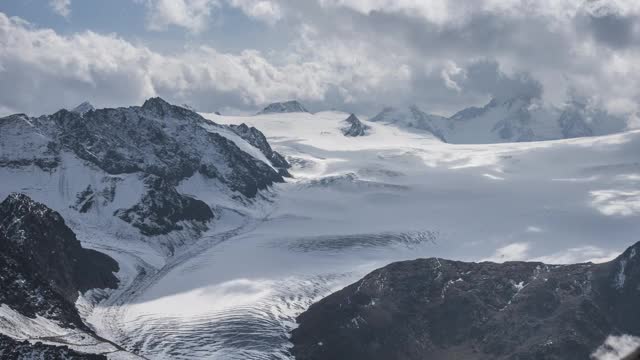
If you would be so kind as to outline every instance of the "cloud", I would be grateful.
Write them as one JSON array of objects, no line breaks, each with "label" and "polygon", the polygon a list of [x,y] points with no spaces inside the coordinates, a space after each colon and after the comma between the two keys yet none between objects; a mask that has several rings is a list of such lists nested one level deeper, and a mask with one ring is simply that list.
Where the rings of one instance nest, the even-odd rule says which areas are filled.
[{"label": "cloud", "polygon": [[116,106],[138,104],[148,97],[158,95],[177,103],[189,103],[203,111],[212,111],[226,106],[238,108],[257,107],[265,103],[282,99],[295,98],[311,102],[321,102],[331,94],[338,94],[343,101],[360,101],[379,89],[392,92],[403,85],[409,75],[403,68],[379,61],[365,61],[369,49],[366,45],[316,42],[311,32],[294,44],[286,57],[271,60],[257,50],[245,50],[235,54],[221,52],[206,46],[191,47],[175,54],[163,54],[125,40],[115,35],[102,35],[90,31],[64,36],[49,29],[39,29],[17,18],[9,18],[0,12],[0,63],[4,70],[0,72],[0,106],[32,114],[51,112],[64,106],[69,107],[87,99],[99,106]]},{"label": "cloud", "polygon": [[516,261],[522,261],[526,259],[530,246],[528,243],[513,243],[497,249],[492,256],[482,260],[485,261],[497,262]]},{"label": "cloud", "polygon": [[[447,0],[422,1],[412,0],[133,0],[145,4],[147,28],[156,31],[184,29],[187,33],[187,48],[145,39],[146,34],[104,35],[88,32],[57,35],[55,44],[30,49],[27,44],[0,56],[6,59],[0,63],[6,70],[0,77],[17,81],[15,95],[8,90],[3,106],[24,111],[48,111],[54,106],[36,98],[42,91],[35,87],[63,89],[51,97],[66,104],[84,93],[108,104],[121,104],[126,94],[128,104],[150,93],[190,103],[199,108],[214,110],[224,107],[252,110],[265,102],[296,97],[315,109],[337,108],[372,116],[384,106],[417,105],[427,112],[450,115],[465,107],[483,105],[492,97],[522,96],[561,106],[566,103],[570,89],[579,89],[585,98],[613,113],[627,116],[640,110],[640,71],[638,37],[640,6],[636,1],[616,0],[539,0],[479,1]],[[246,36],[230,33],[221,48],[234,50],[230,53],[203,44],[205,40],[189,35],[204,32],[217,19],[224,19],[230,8],[242,12],[252,21],[270,26],[248,27],[261,32],[259,40],[251,39],[252,46],[245,46]],[[62,58],[79,64],[80,68],[51,66],[57,71],[48,71],[40,64],[42,48],[48,48]],[[75,50],[72,45],[90,37],[97,39],[97,48]],[[8,31],[43,33],[31,25],[22,30],[12,26]],[[91,52],[105,53],[110,62],[92,58]],[[113,89],[125,83],[133,90],[121,94]],[[102,47],[111,42],[117,43],[113,50]],[[58,46],[66,47],[70,53],[58,53]],[[24,93],[25,101],[15,98]],[[28,58],[39,57],[35,63]],[[0,37],[12,36],[4,32]]]},{"label": "cloud", "polygon": [[149,29],[159,31],[164,30],[171,25],[183,27],[193,32],[198,32],[203,31],[206,27],[214,7],[220,6],[218,0],[147,0],[146,5],[148,9],[148,14],[147,25]]},{"label": "cloud", "polygon": [[71,11],[71,0],[49,0],[49,5],[55,13],[56,13],[66,18],[70,17]]},{"label": "cloud", "polygon": [[617,257],[620,253],[618,252],[610,251],[594,246],[582,246],[580,247],[572,248],[555,253],[531,259],[531,261],[537,261],[549,264],[570,264],[590,262],[597,263],[601,263],[610,261]]},{"label": "cloud", "polygon": [[640,347],[640,338],[628,335],[623,335],[619,336],[609,336],[603,345],[598,348],[591,356],[592,359],[597,360],[621,360],[630,355]]},{"label": "cloud", "polygon": [[282,18],[282,11],[278,3],[273,1],[259,0],[229,0],[229,4],[234,7],[238,8],[246,14],[251,17],[261,20],[270,24],[273,24]]},{"label": "cloud", "polygon": [[523,72],[511,74],[507,74],[500,69],[500,65],[497,62],[488,60],[480,60],[469,65],[464,72],[464,78],[459,81],[460,86],[467,90],[481,94],[488,94],[495,98],[502,99],[514,97],[521,97],[529,99],[538,98],[542,96],[542,85],[528,74]]},{"label": "cloud", "polygon": [[631,216],[640,213],[640,191],[632,190],[595,190],[590,192],[591,198],[591,206],[595,208],[604,215],[613,216]]},{"label": "cloud", "polygon": [[147,26],[150,30],[159,31],[165,30],[170,26],[175,26],[184,28],[194,33],[198,33],[204,31],[208,26],[214,13],[225,5],[241,10],[247,16],[272,24],[280,20],[282,16],[281,9],[278,3],[270,0],[137,0],[138,2],[144,1],[148,10],[147,19]]}]

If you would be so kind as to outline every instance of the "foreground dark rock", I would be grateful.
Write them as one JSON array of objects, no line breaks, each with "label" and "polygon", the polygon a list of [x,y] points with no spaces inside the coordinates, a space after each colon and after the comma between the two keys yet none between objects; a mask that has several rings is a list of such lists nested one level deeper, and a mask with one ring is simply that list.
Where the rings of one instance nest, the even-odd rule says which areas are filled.
[{"label": "foreground dark rock", "polygon": [[74,305],[79,294],[94,288],[117,288],[118,281],[114,274],[118,269],[118,264],[108,256],[96,251],[82,248],[74,233],[68,228],[60,215],[56,212],[22,194],[12,194],[0,204],[0,304],[5,304],[25,316],[33,318],[37,315],[56,321],[62,326],[89,330],[81,320]]},{"label": "foreground dark rock", "polygon": [[34,344],[24,341],[20,342],[4,335],[0,334],[0,359],[7,360],[49,359],[84,360],[105,360],[108,358],[103,355],[78,353],[80,352],[72,350],[65,346],[60,346],[46,345],[39,342]]},{"label": "foreground dark rock", "polygon": [[611,334],[640,335],[640,242],[611,262],[603,264],[581,264],[562,266],[523,262],[491,263],[469,263],[439,259],[424,259],[394,263],[371,273],[361,280],[319,301],[298,317],[299,327],[292,332],[293,352],[298,360],[317,359],[556,359],[570,360],[586,359]]}]

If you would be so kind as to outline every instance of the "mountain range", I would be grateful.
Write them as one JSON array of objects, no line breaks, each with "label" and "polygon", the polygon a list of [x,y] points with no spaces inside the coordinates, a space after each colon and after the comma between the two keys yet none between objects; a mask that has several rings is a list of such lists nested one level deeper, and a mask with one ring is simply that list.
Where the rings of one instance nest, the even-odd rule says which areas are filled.
[{"label": "mountain range", "polygon": [[518,142],[550,140],[583,137],[610,134],[627,130],[627,122],[625,118],[612,115],[605,111],[577,101],[570,102],[559,108],[546,106],[538,100],[524,97],[503,99],[493,99],[483,107],[470,107],[462,110],[449,117],[445,117],[426,113],[415,106],[406,109],[396,108],[385,108],[369,121],[391,124],[414,130],[428,133],[445,142],[458,144],[469,143],[487,143]]},{"label": "mountain range", "polygon": [[[223,358],[230,359],[353,358],[519,358],[588,356],[610,336],[638,336],[636,303],[638,244],[619,255],[637,233],[637,151],[640,147],[639,133],[616,128],[607,113],[576,103],[561,109],[548,109],[529,99],[494,100],[482,108],[469,108],[447,118],[430,115],[414,107],[407,110],[386,109],[373,119],[333,110],[311,113],[298,101],[270,104],[259,115],[241,116],[199,113],[187,106],[175,106],[160,98],[150,98],[140,106],[98,109],[89,103],[37,117],[17,113],[0,119],[0,232],[0,358],[157,359]],[[478,143],[473,146],[453,146],[449,142]],[[507,262],[500,264],[480,261],[489,258]]]}]

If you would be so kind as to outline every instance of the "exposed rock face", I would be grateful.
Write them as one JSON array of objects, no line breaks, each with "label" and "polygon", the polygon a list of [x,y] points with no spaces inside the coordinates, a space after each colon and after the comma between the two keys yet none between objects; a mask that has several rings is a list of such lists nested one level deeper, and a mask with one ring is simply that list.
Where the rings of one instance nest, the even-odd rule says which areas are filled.
[{"label": "exposed rock face", "polygon": [[289,176],[287,169],[291,168],[291,166],[282,155],[275,151],[273,151],[264,134],[254,127],[250,127],[243,123],[239,125],[229,125],[232,130],[239,136],[255,147],[259,149],[271,163],[274,167],[278,168],[280,173],[284,176]]},{"label": "exposed rock face", "polygon": [[539,263],[511,262],[502,264],[488,263],[468,263],[438,259],[425,259],[395,263],[374,271],[358,282],[325,298],[298,317],[299,327],[292,332],[293,352],[297,359],[566,359],[586,359],[611,333],[640,334],[640,242],[607,264],[583,264],[556,266]]},{"label": "exposed rock face", "polygon": [[144,235],[159,235],[182,229],[181,222],[188,221],[199,226],[201,231],[206,229],[206,223],[214,218],[214,214],[205,202],[180,194],[166,180],[150,174],[144,181],[148,191],[142,198],[142,200],[131,208],[118,210],[115,215],[137,227]]},{"label": "exposed rock face", "polygon": [[301,103],[295,100],[290,101],[273,103],[264,108],[259,114],[282,113],[309,112]]},{"label": "exposed rock face", "polygon": [[68,228],[60,215],[56,212],[22,194],[12,194],[0,204],[0,290],[0,303],[6,304],[27,317],[43,316],[57,321],[64,326],[86,328],[80,319],[74,305],[79,293],[94,288],[115,288],[119,283],[113,273],[118,271],[118,264],[111,258],[96,251],[82,248],[74,233]]},{"label": "exposed rock face", "polygon": [[49,171],[59,166],[61,160],[60,155],[61,146],[58,142],[44,135],[35,122],[30,118],[23,114],[15,114],[4,118],[0,118],[0,167],[21,167],[34,165],[45,171]]},{"label": "exposed rock face", "polygon": [[94,164],[109,173],[114,174],[141,172],[158,176],[176,182],[188,177],[198,171],[211,178],[215,178],[228,185],[232,190],[241,192],[245,196],[253,197],[259,189],[264,189],[275,181],[282,181],[281,177],[267,165],[258,161],[238,148],[233,142],[214,132],[207,131],[202,125],[210,123],[192,111],[170,104],[159,98],[154,98],[146,101],[141,108],[102,109],[87,113],[84,117],[62,110],[49,117],[38,118],[38,122],[44,127],[54,125],[55,135],[64,147],[71,150],[79,157]]},{"label": "exposed rock face", "polygon": [[57,346],[47,345],[40,343],[31,344],[27,341],[20,342],[4,335],[0,334],[0,358],[6,360],[21,360],[44,359],[88,360],[107,360],[107,356],[92,354],[85,354],[74,351],[65,346]]},{"label": "exposed rock face", "polygon": [[365,136],[371,127],[364,124],[352,113],[345,121],[348,125],[342,129],[344,136],[351,137]]}]

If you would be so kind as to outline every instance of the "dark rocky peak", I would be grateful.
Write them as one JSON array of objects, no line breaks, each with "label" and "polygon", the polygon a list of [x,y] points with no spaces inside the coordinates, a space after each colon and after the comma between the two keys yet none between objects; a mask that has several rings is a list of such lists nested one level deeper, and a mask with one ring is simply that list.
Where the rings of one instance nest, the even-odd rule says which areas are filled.
[{"label": "dark rocky peak", "polygon": [[169,109],[173,106],[172,105],[163,99],[159,97],[154,97],[147,99],[144,103],[143,102],[142,109],[151,111],[152,110],[158,110]]},{"label": "dark rocky peak", "polygon": [[46,119],[49,118],[56,124],[63,127],[76,125],[78,123],[82,123],[82,116],[75,112],[70,111],[66,109],[62,109],[49,116],[42,116],[38,118],[38,122],[46,122]]},{"label": "dark rocky peak", "polygon": [[85,101],[74,108],[70,111],[78,114],[81,116],[91,111],[95,111],[95,107],[89,102]]},{"label": "dark rocky peak", "polygon": [[182,230],[185,223],[190,223],[197,232],[205,230],[208,222],[214,218],[214,214],[207,204],[200,200],[178,193],[174,186],[164,179],[150,174],[144,181],[147,191],[142,197],[141,201],[129,209],[120,209],[114,214],[139,229],[142,234],[152,236],[166,234],[175,230]]},{"label": "dark rocky peak", "polygon": [[291,166],[282,155],[272,149],[263,133],[254,127],[250,127],[243,123],[239,125],[229,125],[232,131],[253,146],[259,149],[271,163],[276,168],[277,168],[282,176],[290,176],[287,169],[291,168]]},{"label": "dark rocky peak", "polygon": [[171,104],[159,97],[154,97],[145,101],[141,108],[144,112],[148,112],[153,116],[161,119],[170,117],[181,120],[187,118],[196,118],[200,120],[203,120],[190,106],[177,106]]},{"label": "dark rocky peak", "polygon": [[299,101],[295,100],[289,100],[291,101],[273,103],[264,108],[259,114],[282,113],[292,113],[299,112],[310,113]]},{"label": "dark rocky peak", "polygon": [[118,271],[118,265],[114,260],[103,254],[95,251],[82,248],[74,233],[65,223],[60,214],[39,203],[34,201],[24,194],[10,194],[0,205],[0,251],[14,260],[20,262],[30,274],[34,274],[41,279],[47,279],[56,292],[72,303],[77,299],[79,291],[83,292],[92,288],[115,288],[118,282],[113,273]]},{"label": "dark rocky peak", "polygon": [[370,128],[369,126],[364,124],[359,120],[355,114],[351,114],[348,118],[344,120],[349,126],[342,128],[342,132],[344,136],[352,137],[363,136],[367,135]]}]

